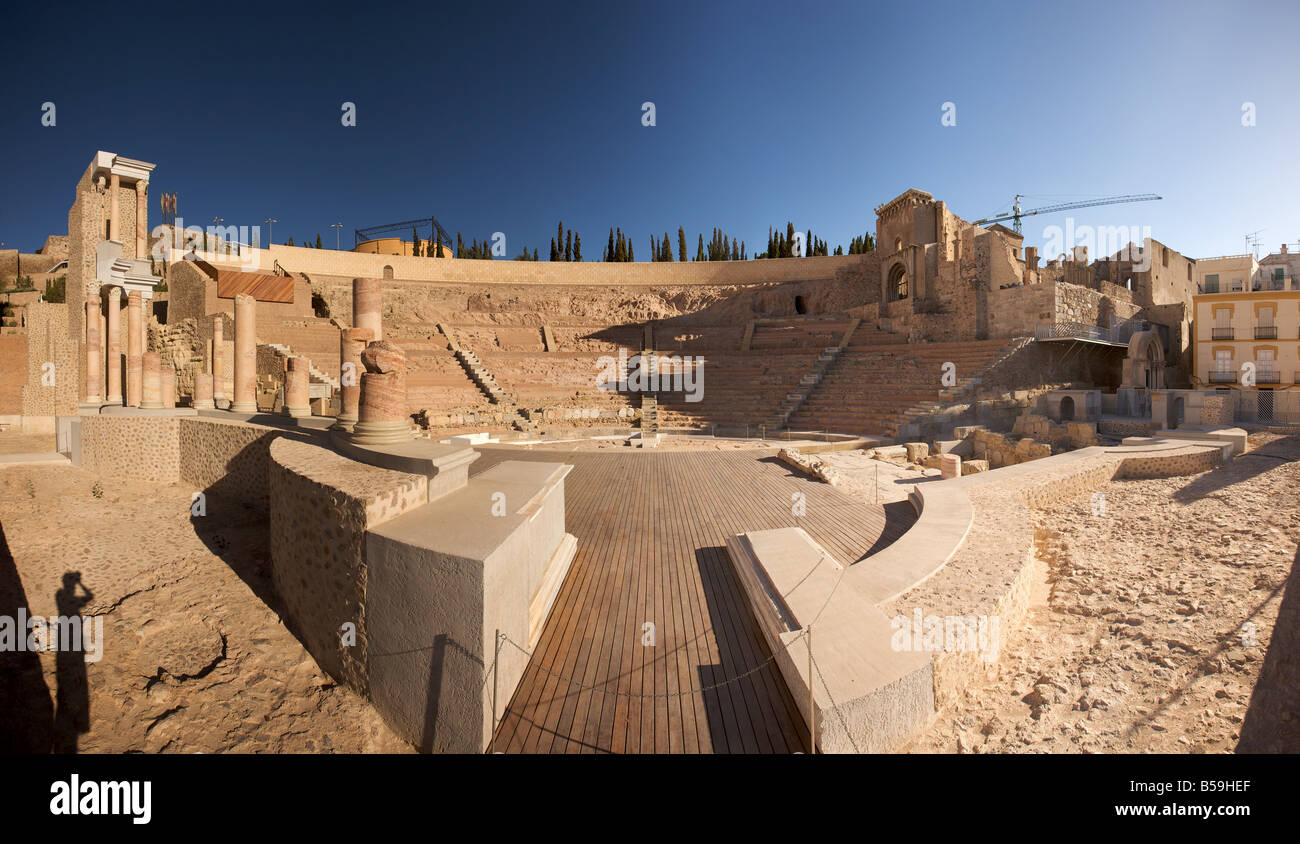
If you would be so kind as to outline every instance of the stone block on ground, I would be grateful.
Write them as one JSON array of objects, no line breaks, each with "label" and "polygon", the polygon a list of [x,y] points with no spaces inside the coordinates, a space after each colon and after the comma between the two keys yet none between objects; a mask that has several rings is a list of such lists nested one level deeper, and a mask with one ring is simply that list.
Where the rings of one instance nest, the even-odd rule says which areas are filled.
[{"label": "stone block on ground", "polygon": [[960,464],[960,470],[962,475],[968,475],[989,470],[989,463],[985,460],[972,459],[964,461]]}]

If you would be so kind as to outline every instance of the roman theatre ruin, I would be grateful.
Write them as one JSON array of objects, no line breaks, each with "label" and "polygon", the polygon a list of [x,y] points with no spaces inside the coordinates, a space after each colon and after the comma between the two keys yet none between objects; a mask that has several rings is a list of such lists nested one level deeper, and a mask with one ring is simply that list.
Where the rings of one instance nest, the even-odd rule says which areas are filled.
[{"label": "roman theatre ruin", "polygon": [[[1012,230],[970,225],[925,191],[909,190],[875,209],[875,253],[770,260],[642,263],[492,261],[201,242],[177,227],[147,225],[152,164],[100,150],[76,184],[66,238],[52,237],[41,258],[66,261],[66,302],[22,301],[21,321],[0,336],[0,422],[9,437],[51,445],[4,456],[0,501],[18,604],[34,612],[64,573],[59,549],[78,548],[76,568],[91,608],[120,613],[139,601],[211,579],[214,599],[176,605],[207,632],[146,636],[89,667],[90,741],[106,707],[132,729],[127,749],[204,749],[211,730],[189,716],[204,698],[228,704],[219,685],[186,694],[223,670],[255,685],[312,675],[313,729],[345,737],[356,723],[374,723],[361,748],[447,752],[881,752],[932,742],[937,727],[965,712],[969,693],[994,681],[1033,627],[1050,514],[1072,507],[1090,518],[1134,483],[1193,484],[1242,464],[1254,448],[1217,391],[1192,388],[1192,260],[1148,238],[1141,259],[1080,253],[1044,261]],[[47,487],[64,519],[57,543],[25,534]],[[156,547],[152,533],[186,554],[131,561],[128,546]],[[240,640],[234,607],[265,622],[266,635]],[[215,743],[211,749],[307,749],[279,737],[267,744]],[[160,666],[132,674],[112,665],[147,652]],[[30,664],[28,689],[47,694],[40,665]],[[266,668],[297,649],[292,671]]]}]

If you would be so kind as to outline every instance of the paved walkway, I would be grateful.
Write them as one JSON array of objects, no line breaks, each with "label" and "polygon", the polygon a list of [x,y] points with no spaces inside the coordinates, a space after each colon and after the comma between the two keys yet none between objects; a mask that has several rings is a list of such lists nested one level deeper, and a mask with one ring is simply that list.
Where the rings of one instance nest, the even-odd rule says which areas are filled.
[{"label": "paved walkway", "polygon": [[512,702],[505,711],[492,749],[507,752],[711,752],[790,753],[808,748],[805,727],[752,617],[723,545],[725,537],[749,530],[801,526],[841,562],[851,562],[892,542],[912,524],[906,509],[868,506],[794,472],[763,451],[605,454],[485,447],[471,469],[475,474],[505,459],[564,461],[575,465],[566,482],[567,529],[579,538],[575,559]]}]

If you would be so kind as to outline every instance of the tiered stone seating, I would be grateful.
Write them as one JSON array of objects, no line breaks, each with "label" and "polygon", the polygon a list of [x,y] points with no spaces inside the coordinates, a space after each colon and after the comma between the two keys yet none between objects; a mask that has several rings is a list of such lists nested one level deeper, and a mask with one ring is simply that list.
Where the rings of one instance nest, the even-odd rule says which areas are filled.
[{"label": "tiered stone seating", "polygon": [[639,400],[633,395],[598,388],[603,379],[599,359],[606,354],[616,358],[616,353],[570,352],[541,353],[509,352],[480,352],[480,358],[502,387],[513,396],[520,406],[529,409],[548,409],[570,407],[613,411],[616,415],[619,409],[639,406]]},{"label": "tiered stone seating", "polygon": [[770,419],[811,368],[818,357],[819,350],[801,350],[778,353],[767,351],[740,353],[719,353],[704,355],[703,400],[697,403],[687,402],[684,393],[660,392],[658,396],[659,425],[662,429],[718,426],[729,431],[748,427],[756,432],[759,425]]},{"label": "tiered stone seating", "polygon": [[[791,430],[827,430],[848,433],[896,435],[899,425],[909,422],[909,415],[938,403],[982,374],[1007,352],[1009,340],[982,341],[906,345],[858,346],[852,343],[840,353],[839,359],[826,373],[821,382],[791,417],[788,426]],[[955,364],[956,388],[945,388],[940,381],[946,361]]]},{"label": "tiered stone seating", "polygon": [[853,320],[845,318],[834,319],[816,318],[783,320],[763,320],[756,323],[750,344],[750,351],[819,350],[840,344],[844,334],[853,324]]},{"label": "tiered stone seating", "polygon": [[407,398],[409,410],[413,413],[423,409],[440,413],[465,413],[490,412],[493,408],[486,396],[473,382],[448,346],[446,339],[439,335],[432,338],[393,336],[386,337],[404,350],[407,356]]},{"label": "tiered stone seating", "polygon": [[307,357],[315,368],[323,372],[336,381],[340,373],[340,348],[339,329],[326,318],[307,317],[281,321],[272,325],[258,326],[258,335],[264,342],[278,344],[288,347],[295,354]]}]

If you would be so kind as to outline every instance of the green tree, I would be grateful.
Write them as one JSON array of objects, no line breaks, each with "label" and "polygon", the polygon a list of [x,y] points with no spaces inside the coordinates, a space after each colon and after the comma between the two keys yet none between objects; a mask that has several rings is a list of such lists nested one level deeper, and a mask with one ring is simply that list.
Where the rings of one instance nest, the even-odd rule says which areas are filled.
[{"label": "green tree", "polygon": [[574,234],[573,259],[574,262],[581,262],[582,260],[580,235]]},{"label": "green tree", "polygon": [[679,226],[678,241],[678,260],[684,263],[688,261],[687,242],[685,233],[683,227]]},{"label": "green tree", "polygon": [[703,238],[702,233],[699,236],[696,256],[695,261],[700,262],[705,260],[705,255]]},{"label": "green tree", "polygon": [[565,262],[572,262],[573,258],[573,234],[570,229],[566,234],[564,258]]}]

